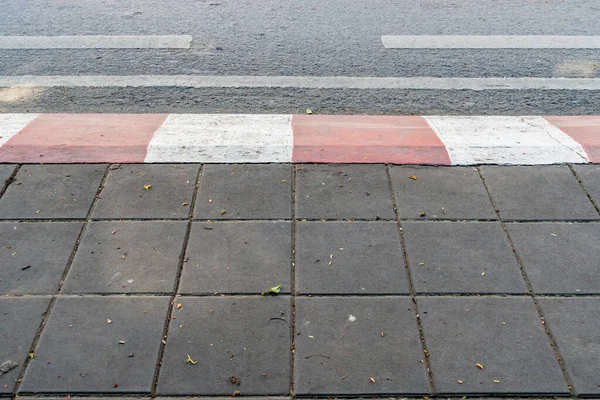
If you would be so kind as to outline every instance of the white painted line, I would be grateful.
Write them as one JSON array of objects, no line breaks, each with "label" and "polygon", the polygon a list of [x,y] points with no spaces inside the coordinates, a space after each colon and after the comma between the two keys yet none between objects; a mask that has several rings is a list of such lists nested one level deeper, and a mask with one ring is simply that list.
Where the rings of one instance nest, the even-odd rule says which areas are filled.
[{"label": "white painted line", "polygon": [[291,115],[197,114],[170,114],[162,125],[155,133],[149,145],[145,162],[206,162],[210,163],[245,162],[292,162],[293,135],[291,124]]},{"label": "white painted line", "polygon": [[449,78],[427,77],[322,77],[300,76],[217,76],[171,75],[107,76],[102,75],[84,76],[28,76],[0,76],[0,87],[26,86],[31,87],[177,87],[200,88],[295,88],[328,89],[422,89],[445,90],[539,90],[600,90],[600,78],[536,78],[532,77],[514,78]]},{"label": "white painted line", "polygon": [[549,164],[570,162],[577,163],[585,163],[589,161],[581,145],[544,119],[536,116],[524,117],[482,116],[426,116],[425,118],[441,140],[445,145],[453,165],[492,164]]},{"label": "white painted line", "polygon": [[10,138],[16,134],[32,121],[39,115],[37,114],[0,114],[0,147],[2,147]]},{"label": "white painted line", "polygon": [[384,47],[391,49],[600,49],[600,36],[543,36],[539,35],[523,36],[466,36],[457,35],[445,36],[423,35],[411,36],[413,35],[383,35],[381,39]]},{"label": "white painted line", "polygon": [[193,37],[189,35],[100,35],[98,36],[0,36],[0,49],[149,49],[158,48],[189,49],[192,41]]}]

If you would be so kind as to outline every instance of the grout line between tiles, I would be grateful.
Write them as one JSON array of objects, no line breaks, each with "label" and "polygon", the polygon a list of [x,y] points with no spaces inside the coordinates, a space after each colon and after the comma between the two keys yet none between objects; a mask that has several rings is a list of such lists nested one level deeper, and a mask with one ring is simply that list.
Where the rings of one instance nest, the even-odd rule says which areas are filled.
[{"label": "grout line between tiles", "polygon": [[409,287],[410,295],[413,305],[414,314],[419,332],[419,337],[424,359],[428,381],[431,393],[435,396],[436,391],[430,362],[429,361],[429,354],[425,340],[424,331],[420,317],[416,294],[412,277],[412,273],[410,268],[403,230],[400,218],[399,219],[397,203],[392,183],[389,165],[386,165],[385,167],[389,192],[391,198],[396,219],[398,233],[404,261],[407,280]]},{"label": "grout line between tiles", "polygon": [[559,350],[555,340],[546,322],[542,311],[531,283],[528,277],[527,272],[510,235],[510,233],[506,225],[502,219],[496,203],[488,186],[483,170],[479,166],[477,169],[481,179],[499,219],[509,244],[511,247],[522,276],[537,313],[544,330],[548,338],[551,347],[554,353],[555,358],[562,372],[570,393],[572,396],[576,396],[576,392],[571,378],[567,370],[562,356]]},{"label": "grout line between tiles", "polygon": [[290,335],[290,389],[289,394],[294,397],[295,377],[295,338],[296,334],[295,330],[296,318],[296,299],[297,295],[296,288],[296,217],[295,219],[296,211],[296,167],[292,165],[291,171],[292,173],[291,198],[291,213],[292,217],[291,228],[291,283],[290,287],[291,297]]},{"label": "grout line between tiles", "polygon": [[[44,329],[53,309],[73,262],[78,249],[87,227],[89,219],[99,198],[105,182],[109,173],[110,165],[105,165],[105,170],[95,195],[88,209],[86,220],[83,223],[64,270],[60,279],[56,294],[52,295],[46,311],[42,314],[43,316],[42,320],[37,330],[32,344],[28,352],[34,354]],[[13,391],[13,396],[16,397],[20,387],[27,368],[32,357],[27,357],[21,370]]]},{"label": "grout line between tiles", "polygon": [[177,296],[180,288],[182,274],[185,261],[185,257],[189,240],[192,224],[194,209],[201,182],[203,167],[203,165],[199,165],[196,177],[195,184],[189,209],[187,226],[182,245],[178,266],[175,284],[165,319],[161,340],[158,358],[156,363],[151,392],[151,397],[156,397],[159,378],[167,342],[170,323],[176,296]]},{"label": "grout line between tiles", "polygon": [[0,199],[2,198],[5,193],[8,189],[9,186],[16,181],[16,176],[19,171],[21,167],[21,165],[16,165],[13,171],[9,177],[5,182],[2,182],[2,186],[0,189]]},{"label": "grout line between tiles", "polygon": [[571,172],[577,180],[582,189],[595,209],[600,216],[600,204],[596,203],[583,182],[580,178],[572,164],[568,164],[568,166],[571,171]]}]

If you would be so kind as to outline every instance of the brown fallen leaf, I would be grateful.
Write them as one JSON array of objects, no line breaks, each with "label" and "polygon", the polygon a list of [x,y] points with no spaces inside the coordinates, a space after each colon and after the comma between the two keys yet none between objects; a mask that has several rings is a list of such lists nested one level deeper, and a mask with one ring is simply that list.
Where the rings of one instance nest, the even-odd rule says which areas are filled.
[{"label": "brown fallen leaf", "polygon": [[112,320],[108,319],[105,321],[109,324],[113,323],[112,322]]},{"label": "brown fallen leaf", "polygon": [[417,180],[417,177],[415,175],[411,175],[409,178],[413,180]]},{"label": "brown fallen leaf", "polygon": [[460,384],[463,384],[463,381],[461,380],[456,381]]},{"label": "brown fallen leaf", "polygon": [[232,397],[235,397],[240,395],[241,393],[239,390],[235,390],[232,395]]},{"label": "brown fallen leaf", "polygon": [[181,309],[182,307],[182,303],[178,303],[176,306],[177,309]]},{"label": "brown fallen leaf", "polygon": [[146,184],[143,186],[146,191],[150,191],[149,190],[152,186],[153,185],[147,184],[146,186]]},{"label": "brown fallen leaf", "polygon": [[228,212],[226,210],[222,209],[220,213],[222,215],[226,214]]},{"label": "brown fallen leaf", "polygon": [[375,383],[375,379],[372,377],[369,378],[372,383]]},{"label": "brown fallen leaf", "polygon": [[230,378],[230,382],[233,384],[240,385],[241,383],[239,379],[235,376],[231,376]]},{"label": "brown fallen leaf", "polygon": [[475,365],[480,369],[484,369],[484,366],[482,364],[478,363]]},{"label": "brown fallen leaf", "polygon": [[184,202],[183,201],[182,206],[184,206],[188,205],[188,202]]},{"label": "brown fallen leaf", "polygon": [[424,217],[428,214],[427,213],[423,211],[419,213],[420,217]]}]

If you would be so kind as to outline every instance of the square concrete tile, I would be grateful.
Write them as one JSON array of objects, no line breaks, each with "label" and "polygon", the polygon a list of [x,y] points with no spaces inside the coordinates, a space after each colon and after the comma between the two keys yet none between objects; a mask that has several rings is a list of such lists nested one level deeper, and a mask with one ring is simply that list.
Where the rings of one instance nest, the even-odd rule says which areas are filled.
[{"label": "square concrete tile", "polygon": [[[419,308],[435,386],[438,394],[443,395],[531,394],[546,395],[569,394],[565,380],[533,303],[529,297],[511,298],[489,297],[427,297],[418,299]],[[481,363],[483,370],[476,365]]]},{"label": "square concrete tile", "polygon": [[187,221],[141,221],[107,222],[92,222],[88,225],[62,290],[66,293],[173,293],[187,225]]},{"label": "square concrete tile", "polygon": [[292,165],[214,165],[210,164],[203,167],[201,182],[193,218],[204,219],[291,219],[291,209]]},{"label": "square concrete tile", "polygon": [[145,164],[113,166],[91,217],[96,218],[188,218],[199,166],[186,164],[173,165],[161,164]]},{"label": "square concrete tile", "polygon": [[270,287],[282,285],[281,293],[291,293],[291,222],[262,222],[238,221],[240,222],[193,223],[187,248],[180,289],[181,293],[191,294],[224,293],[242,293],[257,294],[268,291]]},{"label": "square concrete tile", "polygon": [[57,293],[61,279],[73,250],[82,227],[82,223],[76,222],[69,223],[65,222],[0,222],[0,294],[53,294]]},{"label": "square concrete tile", "polygon": [[[287,395],[290,389],[290,298],[286,296],[256,296],[252,297],[227,297],[179,298],[175,301],[182,304],[181,309],[174,309],[175,319],[171,319],[169,333],[158,385],[158,395],[231,395],[238,389],[242,395]],[[188,354],[197,364],[193,365],[186,362]],[[232,376],[239,380],[239,385],[232,382]]]},{"label": "square concrete tile", "polygon": [[298,165],[296,179],[296,218],[319,219],[395,219],[387,178],[387,174],[383,165]]},{"label": "square concrete tile", "polygon": [[600,368],[600,316],[598,312],[600,308],[600,298],[593,298],[577,297],[575,298],[538,298],[539,303],[549,328],[557,344],[558,349],[562,356],[569,375],[573,381],[576,393],[581,396],[600,396],[600,376],[598,372]]},{"label": "square concrete tile", "polygon": [[581,180],[584,186],[594,201],[596,205],[600,206],[600,165],[575,165],[574,168],[578,176]]},{"label": "square concrete tile", "polygon": [[[486,190],[476,168],[468,167],[441,167],[395,166],[390,168],[390,173],[398,207],[399,217],[404,218],[445,219],[496,219],[497,217]],[[423,212],[427,214],[423,217],[419,214]]]},{"label": "square concrete tile", "polygon": [[36,350],[24,377],[20,392],[27,393],[150,393],[170,298],[166,297],[64,297],[58,299],[42,334]]},{"label": "square concrete tile", "polygon": [[534,291],[539,294],[558,293],[566,293],[575,294],[579,293],[600,294],[600,223],[520,223],[518,224],[507,224],[513,243],[520,257]]},{"label": "square concrete tile", "polygon": [[38,328],[42,321],[43,316],[50,302],[50,298],[33,297],[22,297],[0,298],[0,344],[0,364],[8,362],[15,367],[4,373],[0,373],[0,395],[6,395],[12,393],[15,384],[26,360]]},{"label": "square concrete tile", "polygon": [[23,165],[16,176],[16,180],[9,187],[0,201],[0,218],[7,219],[38,219],[85,218],[96,194],[107,167],[103,165],[83,165],[72,164],[68,165]]},{"label": "square concrete tile", "polygon": [[298,293],[316,294],[409,294],[409,289],[404,261],[396,222],[343,222],[298,222],[296,240],[296,284]]},{"label": "square concrete tile", "polygon": [[587,197],[580,185],[567,166],[563,165],[553,166],[482,166],[483,174],[495,202],[499,209],[501,218],[505,220],[538,220],[542,219],[555,220],[600,219],[598,214]]},{"label": "square concrete tile", "polygon": [[374,297],[311,297],[303,297],[296,300],[295,391],[297,395],[315,396],[358,395],[425,394],[430,391],[424,364],[420,360],[424,358],[410,298]]},{"label": "square concrete tile", "polygon": [[526,293],[527,289],[511,247],[500,224],[495,222],[406,222],[402,224],[406,247],[416,292],[421,293]]},{"label": "square concrete tile", "polygon": [[16,167],[16,165],[6,164],[0,164],[0,190],[1,190],[10,178]]}]

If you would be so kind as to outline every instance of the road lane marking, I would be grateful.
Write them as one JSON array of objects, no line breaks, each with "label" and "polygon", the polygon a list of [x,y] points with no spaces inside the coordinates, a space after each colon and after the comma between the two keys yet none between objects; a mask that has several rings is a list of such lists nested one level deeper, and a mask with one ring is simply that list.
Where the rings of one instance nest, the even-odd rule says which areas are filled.
[{"label": "road lane marking", "polygon": [[426,116],[425,118],[431,127],[445,145],[453,165],[492,164],[548,164],[569,162],[578,163],[587,163],[588,159],[584,150],[578,142],[542,117],[536,116],[513,117],[509,116]]},{"label": "road lane marking", "polygon": [[402,77],[323,77],[301,76],[208,76],[186,75],[149,75],[127,76],[103,75],[81,76],[0,76],[0,87],[26,86],[31,87],[174,87],[197,88],[278,88],[343,89],[388,89],[473,90],[477,91],[486,90],[600,90],[600,78],[550,78],[528,77],[510,78]]},{"label": "road lane marking", "polygon": [[545,36],[539,35],[517,36],[487,36],[453,35],[445,36],[423,35],[383,35],[381,39],[384,47],[391,49],[600,49],[600,36]]},{"label": "road lane marking", "polygon": [[189,49],[193,38],[191,35],[98,35],[96,36],[0,36],[0,49],[162,49],[166,48],[175,49]]},{"label": "road lane marking", "polygon": [[293,134],[291,124],[291,115],[241,114],[170,114],[154,135],[148,147],[145,162],[206,162],[211,163],[236,162],[292,162]]}]

